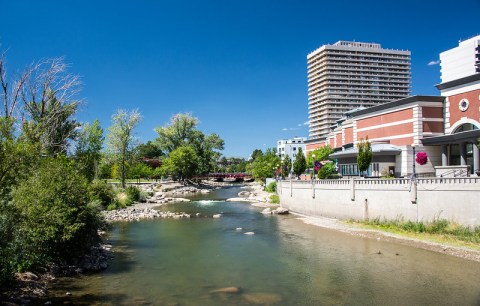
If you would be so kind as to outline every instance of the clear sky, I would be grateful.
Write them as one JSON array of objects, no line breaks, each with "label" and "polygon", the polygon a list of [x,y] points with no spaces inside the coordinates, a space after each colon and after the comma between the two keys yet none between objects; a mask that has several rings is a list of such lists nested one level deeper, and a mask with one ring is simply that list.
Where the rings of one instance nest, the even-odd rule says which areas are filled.
[{"label": "clear sky", "polygon": [[83,1],[44,0],[40,1],[0,0],[0,49],[8,49],[7,57],[10,70],[18,71],[34,61],[49,57],[65,56],[67,63],[71,64],[70,72],[81,75],[83,84],[80,97],[85,101],[77,118],[81,121],[92,121],[98,118],[105,129],[109,126],[111,115],[119,108],[130,110],[137,107],[144,117],[136,134],[144,142],[156,138],[154,127],[165,125],[174,113],[190,112],[201,120],[199,128],[207,133],[218,133],[225,141],[224,155],[247,157],[256,148],[274,147],[277,139],[308,135],[308,126],[304,124],[308,119],[307,70],[306,55],[324,44],[332,44],[339,40],[351,40],[380,43],[384,48],[410,50],[412,54],[412,94],[439,95],[434,85],[440,82],[439,53],[458,45],[459,39],[465,39],[480,33],[480,0],[436,1],[375,1],[221,0],[185,1],[181,0]]}]

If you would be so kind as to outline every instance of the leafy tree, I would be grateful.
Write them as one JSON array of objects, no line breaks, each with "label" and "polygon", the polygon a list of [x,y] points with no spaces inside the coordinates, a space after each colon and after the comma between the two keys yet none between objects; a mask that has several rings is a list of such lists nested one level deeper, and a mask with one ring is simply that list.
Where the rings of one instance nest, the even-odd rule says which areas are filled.
[{"label": "leafy tree", "polygon": [[23,122],[23,134],[31,143],[38,143],[42,154],[46,154],[50,156],[58,154],[66,154],[69,142],[77,137],[77,128],[81,125],[72,118],[78,107],[78,102],[74,101],[68,101],[68,103],[64,103],[56,97],[52,89],[46,92],[46,97],[39,102],[31,101],[25,104],[25,108],[29,115],[30,119]]},{"label": "leafy tree", "polygon": [[298,178],[306,169],[306,160],[301,148],[299,148],[293,167],[293,171],[297,176]]},{"label": "leafy tree", "polygon": [[247,166],[247,173],[249,173],[257,180],[264,181],[268,177],[273,177],[275,170],[279,167],[280,163],[280,158],[278,157],[274,148],[270,148],[266,150],[265,154],[262,153],[262,155],[257,157],[252,163]]},{"label": "leafy tree", "polygon": [[170,153],[168,158],[165,159],[161,168],[162,174],[171,175],[178,178],[183,180],[192,177],[196,172],[198,165],[198,157],[193,147],[189,146],[181,146]]},{"label": "leafy tree", "polygon": [[205,136],[202,132],[198,132],[196,138],[192,140],[191,144],[193,148],[194,148],[198,158],[197,174],[206,174],[212,172],[215,166],[215,161],[220,157],[220,153],[214,150],[223,150],[224,146],[224,142],[216,133]]},{"label": "leafy tree", "polygon": [[144,144],[140,144],[135,148],[136,154],[139,158],[158,158],[164,155],[164,154],[157,144],[151,141],[148,141],[148,142]]},{"label": "leafy tree", "polygon": [[170,120],[170,124],[163,127],[158,127],[154,129],[158,133],[159,137],[155,140],[159,148],[165,152],[169,153],[178,148],[187,144],[189,144],[198,136],[196,128],[199,122],[198,118],[194,117],[188,113],[184,114],[180,113],[173,116]]},{"label": "leafy tree", "polygon": [[125,184],[127,171],[127,163],[132,157],[132,151],[135,145],[134,130],[141,118],[141,116],[138,110],[134,110],[129,113],[127,111],[120,109],[112,116],[112,125],[109,129],[109,133],[107,137],[107,142],[111,155],[119,166],[121,183],[123,188],[125,188]]},{"label": "leafy tree", "polygon": [[314,160],[312,156],[314,153],[315,157],[315,161],[322,161],[329,160],[329,155],[333,153],[333,149],[329,146],[328,145],[323,147],[315,149],[315,150],[308,152],[306,159],[308,168],[313,168],[314,166]]},{"label": "leafy tree", "polygon": [[104,139],[103,135],[103,131],[98,120],[95,120],[91,126],[89,123],[84,124],[82,129],[79,133],[79,135],[75,153],[75,157],[81,172],[90,182],[94,179],[97,171],[96,169],[100,160],[101,156],[101,151],[103,144]]},{"label": "leafy tree", "polygon": [[256,149],[252,152],[251,157],[251,161],[254,161],[259,157],[263,156],[263,154],[262,150],[258,149]]},{"label": "leafy tree", "polygon": [[112,177],[112,168],[114,165],[114,158],[108,156],[108,152],[107,154],[103,153],[100,159],[98,170],[98,177],[101,179],[111,179]]},{"label": "leafy tree", "polygon": [[357,161],[358,168],[360,171],[362,173],[368,169],[372,160],[373,156],[371,145],[369,141],[368,140],[368,135],[365,140],[361,139],[359,143],[357,145],[358,150]]},{"label": "leafy tree", "polygon": [[193,148],[196,154],[198,160],[197,161],[196,173],[203,174],[213,171],[215,167],[215,162],[220,157],[220,153],[216,150],[223,150],[224,146],[224,141],[216,134],[205,135],[204,133],[196,129],[199,121],[196,117],[190,116],[192,115],[187,113],[185,114],[178,114],[172,117],[169,125],[162,127],[157,127],[155,130],[159,136],[155,141],[161,150],[170,153],[179,148],[185,146],[189,146]]},{"label": "leafy tree", "polygon": [[128,172],[128,177],[137,179],[144,178],[152,177],[153,175],[153,169],[149,166],[146,164],[142,162],[137,162],[131,166]]},{"label": "leafy tree", "polygon": [[285,155],[284,159],[283,159],[281,167],[282,167],[281,173],[282,177],[287,177],[292,169],[292,160],[291,160],[289,155]]}]

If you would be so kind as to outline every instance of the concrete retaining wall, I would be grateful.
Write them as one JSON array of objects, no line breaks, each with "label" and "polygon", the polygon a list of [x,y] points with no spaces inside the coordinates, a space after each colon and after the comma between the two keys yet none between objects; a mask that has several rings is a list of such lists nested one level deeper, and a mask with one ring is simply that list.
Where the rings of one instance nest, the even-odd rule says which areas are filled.
[{"label": "concrete retaining wall", "polygon": [[416,179],[416,184],[409,179],[352,179],[337,180],[318,180],[313,183],[309,181],[279,181],[277,188],[282,207],[286,208],[295,213],[310,216],[323,216],[336,218],[361,220],[378,218],[392,219],[401,218],[405,220],[429,222],[437,218],[445,219],[469,226],[480,226],[480,178],[434,178]]}]

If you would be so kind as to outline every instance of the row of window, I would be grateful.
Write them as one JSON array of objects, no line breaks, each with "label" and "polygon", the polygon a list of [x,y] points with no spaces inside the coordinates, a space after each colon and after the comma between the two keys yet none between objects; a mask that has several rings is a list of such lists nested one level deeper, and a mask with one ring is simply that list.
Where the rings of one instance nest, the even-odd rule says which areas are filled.
[{"label": "row of window", "polygon": [[[344,176],[356,176],[360,175],[360,172],[357,164],[343,164],[345,165],[340,165],[340,173]],[[379,164],[377,163],[371,163],[366,173],[369,177],[372,173],[378,173],[379,171]]]}]

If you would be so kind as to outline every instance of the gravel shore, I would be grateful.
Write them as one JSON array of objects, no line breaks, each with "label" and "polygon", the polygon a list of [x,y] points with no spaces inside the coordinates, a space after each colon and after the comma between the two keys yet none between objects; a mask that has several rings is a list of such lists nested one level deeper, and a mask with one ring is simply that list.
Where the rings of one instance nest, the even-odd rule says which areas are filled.
[{"label": "gravel shore", "polygon": [[473,261],[480,262],[480,251],[471,249],[444,244],[402,236],[378,230],[359,228],[353,224],[349,224],[339,220],[325,217],[308,217],[302,216],[298,218],[307,224],[309,224],[347,233],[351,235],[373,239],[381,240],[387,242],[393,242],[418,248],[450,255]]}]

